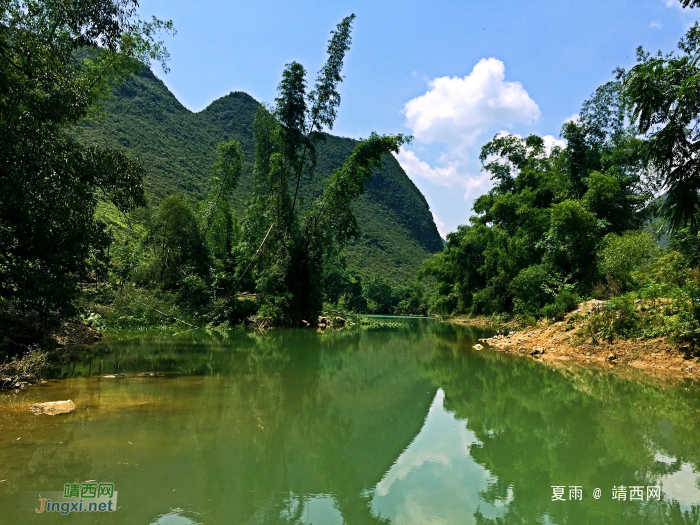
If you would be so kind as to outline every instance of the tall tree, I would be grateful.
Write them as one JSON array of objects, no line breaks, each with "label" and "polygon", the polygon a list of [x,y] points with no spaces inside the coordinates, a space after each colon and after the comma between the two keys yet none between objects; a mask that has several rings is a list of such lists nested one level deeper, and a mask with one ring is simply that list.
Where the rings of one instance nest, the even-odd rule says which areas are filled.
[{"label": "tall tree", "polygon": [[382,155],[397,151],[407,139],[401,135],[379,136],[375,134],[357,144],[352,154],[335,170],[318,191],[307,192],[308,204],[301,207],[303,183],[313,179],[315,164],[315,145],[324,138],[323,131],[332,128],[340,101],[337,87],[343,78],[341,74],[345,55],[350,45],[353,14],[339,23],[329,42],[327,62],[319,72],[314,89],[307,94],[304,67],[297,63],[288,64],[283,73],[274,112],[259,107],[254,123],[256,144],[253,194],[244,220],[243,249],[246,261],[255,261],[253,275],[247,275],[252,262],[240,263],[239,279],[250,286],[254,285],[261,298],[261,316],[290,320],[313,317],[321,311],[323,299],[323,267],[324,255],[335,253],[359,230],[350,204],[363,192],[374,170],[380,168]]},{"label": "tall tree", "polygon": [[110,200],[123,212],[143,203],[142,166],[118,150],[81,143],[72,125],[89,116],[114,82],[138,72],[144,63],[153,59],[165,64],[169,54],[156,38],[160,30],[172,30],[172,23],[155,20],[144,22],[135,15],[136,0],[6,0],[0,3],[0,299],[13,302],[18,307],[49,312],[69,311],[77,289],[77,281],[85,271],[85,260],[91,251],[104,249],[108,241],[102,226],[93,219],[98,194]]},{"label": "tall tree", "polygon": [[623,83],[623,94],[632,108],[632,117],[642,132],[648,134],[649,162],[666,194],[661,210],[668,220],[672,230],[688,226],[697,231],[700,223],[700,131],[698,127],[700,120],[700,66],[700,26],[696,23],[679,43],[680,54],[658,55],[652,56],[639,48],[637,54],[637,64],[628,72],[620,71],[619,75]]}]

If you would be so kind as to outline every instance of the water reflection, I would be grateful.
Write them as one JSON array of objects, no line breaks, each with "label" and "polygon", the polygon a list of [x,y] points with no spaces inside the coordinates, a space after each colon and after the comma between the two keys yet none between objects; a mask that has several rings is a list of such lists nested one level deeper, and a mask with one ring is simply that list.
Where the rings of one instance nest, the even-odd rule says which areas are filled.
[{"label": "water reflection", "polygon": [[199,525],[197,521],[187,516],[187,513],[181,509],[174,509],[169,512],[158,517],[151,525]]},{"label": "water reflection", "polygon": [[[366,331],[314,332],[302,330],[274,330],[265,335],[241,332],[226,334],[189,333],[177,338],[145,335],[112,337],[90,353],[71,356],[55,374],[62,379],[22,392],[0,394],[0,480],[0,523],[24,523],[31,519],[14,505],[26,490],[60,490],[65,482],[95,479],[112,481],[119,492],[119,511],[109,516],[110,522],[163,524],[266,523],[334,524],[425,523],[642,523],[700,523],[698,479],[700,446],[699,389],[690,383],[658,383],[641,377],[622,379],[607,372],[567,367],[548,368],[527,359],[470,350],[480,331],[429,320],[411,320],[398,327]],[[663,485],[662,502],[611,501],[611,488],[620,485]],[[54,418],[32,415],[27,408],[33,402],[72,398],[77,404],[76,412]],[[552,485],[582,485],[583,501],[552,502]],[[66,518],[43,514],[43,522],[103,523],[88,514]],[[594,501],[590,492],[600,486],[604,496]],[[129,375],[108,380],[102,376],[117,373]],[[142,372],[158,372],[165,376],[138,376]]]},{"label": "water reflection", "polygon": [[480,444],[475,435],[465,427],[465,422],[443,409],[444,393],[441,388],[437,393],[420,432],[378,484],[372,494],[371,508],[374,514],[388,519],[394,523],[462,523],[480,509],[485,516],[493,518],[502,514],[501,510],[512,497],[512,491],[507,494],[505,500],[498,500],[492,505],[483,501],[479,495],[495,482],[489,471],[473,460],[470,454],[470,447]]}]

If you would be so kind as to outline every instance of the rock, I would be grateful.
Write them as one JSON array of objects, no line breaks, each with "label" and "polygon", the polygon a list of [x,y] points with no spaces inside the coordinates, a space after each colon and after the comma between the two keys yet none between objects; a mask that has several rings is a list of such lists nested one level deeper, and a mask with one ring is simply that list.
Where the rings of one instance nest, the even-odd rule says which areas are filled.
[{"label": "rock", "polygon": [[473,349],[478,350],[482,350],[483,348],[484,347],[480,344],[475,344],[474,346],[473,344]]},{"label": "rock", "polygon": [[334,322],[336,324],[339,326],[344,326],[346,322],[346,321],[344,318],[340,317],[335,317]]},{"label": "rock", "polygon": [[327,326],[332,326],[332,321],[328,318],[323,316],[319,316],[318,318],[317,325],[320,327],[324,328]]},{"label": "rock", "polygon": [[64,401],[59,401],[40,403],[33,404],[30,408],[31,411],[37,414],[44,413],[44,414],[53,415],[70,412],[76,409],[73,400],[66,400]]},{"label": "rock", "polygon": [[326,328],[326,324],[324,323],[319,323],[318,326],[318,328]]},{"label": "rock", "polygon": [[310,324],[309,322],[305,320],[301,320],[300,324],[301,324],[302,327],[306,328],[310,326]]},{"label": "rock", "polygon": [[120,373],[118,374],[105,375],[102,377],[106,378],[111,379],[117,378],[126,377],[126,374]]},{"label": "rock", "polygon": [[162,373],[147,372],[143,372],[143,373],[136,374],[140,377],[164,377],[164,374]]},{"label": "rock", "polygon": [[617,359],[617,356],[614,354],[610,354],[607,358],[608,361],[613,361]]}]

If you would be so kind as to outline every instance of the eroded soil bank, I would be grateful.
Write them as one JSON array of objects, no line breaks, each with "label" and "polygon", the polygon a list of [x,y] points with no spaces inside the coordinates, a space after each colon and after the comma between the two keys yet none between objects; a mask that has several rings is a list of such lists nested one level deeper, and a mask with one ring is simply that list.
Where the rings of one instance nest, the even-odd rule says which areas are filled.
[{"label": "eroded soil bank", "polygon": [[[687,347],[671,344],[664,338],[641,340],[618,339],[613,342],[600,341],[594,342],[582,333],[586,320],[603,302],[593,300],[580,304],[577,310],[568,315],[560,322],[540,321],[536,326],[522,329],[511,323],[501,327],[502,334],[480,340],[489,349],[500,352],[529,356],[539,361],[552,363],[569,361],[578,363],[622,370],[626,366],[644,370],[655,375],[667,377],[687,377],[700,379],[700,358],[692,355]],[[486,319],[455,318],[453,322],[468,324],[487,324]]]}]

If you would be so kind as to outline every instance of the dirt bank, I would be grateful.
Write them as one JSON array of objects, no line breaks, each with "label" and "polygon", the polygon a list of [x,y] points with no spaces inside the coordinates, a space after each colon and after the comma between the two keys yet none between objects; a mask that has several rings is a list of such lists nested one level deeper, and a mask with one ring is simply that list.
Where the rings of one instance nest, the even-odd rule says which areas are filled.
[{"label": "dirt bank", "polygon": [[[507,334],[480,340],[486,345],[485,349],[520,355],[525,355],[544,362],[563,362],[568,361],[611,368],[629,366],[658,375],[700,379],[700,359],[689,354],[686,348],[671,344],[664,338],[645,340],[616,340],[612,342],[599,342],[595,343],[581,333],[588,317],[604,303],[593,300],[580,304],[576,311],[567,315],[563,321],[555,322],[541,321],[533,328],[519,328],[514,324],[505,325],[500,331]],[[477,324],[488,324],[485,319],[477,319]],[[469,319],[456,319],[455,322],[468,323]]]}]

